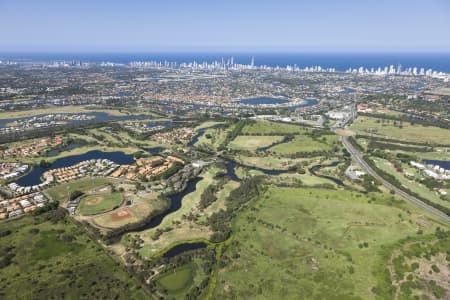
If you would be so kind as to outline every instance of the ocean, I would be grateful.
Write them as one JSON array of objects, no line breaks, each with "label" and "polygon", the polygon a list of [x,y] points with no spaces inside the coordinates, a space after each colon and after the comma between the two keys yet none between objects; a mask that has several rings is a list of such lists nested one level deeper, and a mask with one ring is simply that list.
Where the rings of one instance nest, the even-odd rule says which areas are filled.
[{"label": "ocean", "polygon": [[244,64],[250,64],[253,55],[256,66],[264,65],[274,67],[278,66],[283,67],[290,65],[296,65],[300,67],[320,66],[323,68],[335,68],[342,71],[351,68],[358,68],[362,66],[366,68],[375,68],[393,65],[396,67],[400,64],[404,68],[415,67],[435,70],[450,73],[450,53],[331,53],[0,53],[0,60],[29,61],[41,62],[56,61],[64,61],[103,62],[126,63],[133,61],[164,61],[181,63],[197,61],[198,63],[205,62],[221,61],[222,57],[226,61],[232,57],[235,63]]}]

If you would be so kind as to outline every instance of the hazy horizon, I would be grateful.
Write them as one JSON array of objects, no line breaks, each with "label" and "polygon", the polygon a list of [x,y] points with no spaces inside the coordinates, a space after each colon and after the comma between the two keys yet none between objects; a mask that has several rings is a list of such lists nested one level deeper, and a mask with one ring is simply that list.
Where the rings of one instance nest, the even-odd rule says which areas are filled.
[{"label": "hazy horizon", "polygon": [[338,52],[383,53],[450,53],[450,2],[442,0],[422,1],[418,0],[378,1],[361,1],[351,0],[337,1],[321,0],[312,2],[287,0],[283,2],[270,0],[254,1],[212,1],[200,0],[188,1],[175,0],[168,2],[143,1],[137,0],[118,3],[104,0],[92,1],[82,0],[74,2],[50,0],[38,1],[16,0],[2,0],[0,4],[0,25],[2,36],[0,43],[0,52],[127,52],[266,52],[294,53],[313,52],[334,53]]}]

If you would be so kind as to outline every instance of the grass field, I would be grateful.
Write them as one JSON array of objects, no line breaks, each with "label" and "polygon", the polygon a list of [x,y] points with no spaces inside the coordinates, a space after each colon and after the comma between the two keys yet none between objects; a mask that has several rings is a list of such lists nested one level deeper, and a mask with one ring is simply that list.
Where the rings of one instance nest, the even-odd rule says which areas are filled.
[{"label": "grass field", "polygon": [[[99,245],[84,234],[84,230],[74,224],[68,219],[52,222],[46,219],[52,219],[53,211],[37,217],[28,216],[2,223],[0,231],[4,233],[9,231],[13,232],[0,238],[1,265],[0,270],[0,299],[9,299],[148,299],[148,296],[118,263],[105,253]],[[11,260],[5,258],[13,256]]]},{"label": "grass field", "polygon": [[176,269],[175,271],[166,273],[161,276],[156,280],[157,284],[161,285],[165,289],[166,289],[171,296],[185,294],[188,290],[188,289],[193,283],[193,279],[195,276],[196,267],[193,263],[188,263],[183,266]]},{"label": "grass field", "polygon": [[242,136],[237,136],[234,140],[230,142],[229,147],[238,150],[245,150],[254,151],[261,147],[264,147],[272,145],[274,143],[282,141],[284,137],[282,136],[244,136],[240,135]]},{"label": "grass field", "polygon": [[78,208],[78,212],[82,215],[94,215],[106,212],[111,210],[120,205],[122,201],[122,194],[117,192],[110,193],[109,191],[105,193],[97,193],[91,194],[86,196],[81,199],[80,204]]},{"label": "grass field", "polygon": [[266,169],[287,169],[291,166],[302,163],[308,163],[310,160],[302,158],[296,159],[292,159],[283,157],[279,157],[274,155],[264,156],[256,156],[236,155],[236,160],[241,163],[248,166],[253,166]]},{"label": "grass field", "polygon": [[450,130],[437,127],[417,125],[412,125],[408,122],[403,122],[402,127],[394,126],[393,121],[382,123],[380,119],[369,117],[363,117],[359,116],[351,126],[351,129],[368,134],[372,134],[389,137],[401,140],[417,142],[426,142],[430,143],[450,145]]},{"label": "grass field", "polygon": [[50,188],[46,192],[52,199],[57,201],[62,202],[68,201],[68,196],[72,192],[77,190],[82,192],[86,192],[95,189],[99,189],[108,185],[112,183],[116,182],[116,180],[108,178],[87,178],[71,182],[72,183],[63,184]]},{"label": "grass field", "polygon": [[269,149],[272,152],[283,154],[291,154],[301,152],[326,151],[330,151],[333,146],[333,141],[336,145],[338,140],[336,136],[329,136],[323,137],[318,140],[305,135],[296,135],[293,141],[285,143],[280,144]]},{"label": "grass field", "polygon": [[272,188],[252,204],[253,209],[248,209],[239,214],[233,227],[235,231],[234,242],[225,252],[226,260],[226,267],[219,270],[214,299],[372,299],[376,297],[370,290],[378,285],[379,267],[381,257],[379,253],[385,246],[393,244],[407,236],[416,236],[416,231],[420,229],[427,233],[434,231],[436,223],[402,200],[391,201],[391,196],[378,193],[365,195],[357,192],[316,189]]},{"label": "grass field", "polygon": [[251,134],[269,134],[267,135],[274,134],[301,134],[306,132],[309,130],[303,128],[299,126],[289,124],[279,123],[267,121],[258,121],[244,127],[242,130],[242,135]]}]

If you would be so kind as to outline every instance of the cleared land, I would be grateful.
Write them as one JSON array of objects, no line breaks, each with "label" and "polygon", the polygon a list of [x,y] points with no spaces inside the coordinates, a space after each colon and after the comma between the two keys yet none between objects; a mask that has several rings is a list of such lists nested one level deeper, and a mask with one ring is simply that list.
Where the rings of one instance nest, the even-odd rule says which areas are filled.
[{"label": "cleared land", "polygon": [[99,245],[85,234],[83,229],[77,226],[69,219],[57,217],[53,211],[37,217],[28,216],[2,223],[0,243],[1,260],[0,275],[0,299],[148,299],[148,296],[118,263],[105,253]]},{"label": "cleared land", "polygon": [[308,130],[298,126],[288,124],[278,123],[267,121],[258,121],[245,126],[242,130],[243,135],[250,134],[248,135],[257,134],[269,134],[267,135],[275,134],[273,135],[280,134],[301,134]]},{"label": "cleared land", "polygon": [[269,146],[275,143],[282,141],[284,137],[282,136],[238,136],[229,144],[230,148],[232,148],[238,150],[245,150],[254,151],[261,147],[264,147]]},{"label": "cleared land", "polygon": [[117,192],[111,193],[105,192],[107,193],[96,193],[83,197],[80,202],[79,208],[79,213],[82,215],[94,215],[106,212],[111,210],[120,205],[122,201],[122,194]]},{"label": "cleared land", "polygon": [[314,139],[309,136],[303,135],[296,135],[292,141],[285,143],[280,144],[270,148],[271,153],[272,152],[283,154],[292,154],[302,152],[326,151],[330,151],[332,148],[332,143],[337,141],[337,137],[332,135],[328,136],[321,137],[320,139]]},{"label": "cleared land", "polygon": [[373,134],[381,136],[385,136],[401,140],[404,140],[416,142],[427,142],[429,143],[450,145],[450,130],[437,127],[417,125],[418,124],[412,125],[408,122],[403,122],[401,126],[399,121],[396,121],[396,127],[393,120],[387,120],[383,123],[380,118],[364,117],[359,116],[351,126],[352,129],[367,134]]},{"label": "cleared land", "polygon": [[376,297],[371,288],[385,284],[378,279],[383,277],[385,262],[380,254],[386,245],[391,245],[407,236],[417,236],[416,232],[419,228],[425,233],[434,231],[436,223],[405,202],[380,193],[364,195],[356,192],[316,189],[271,188],[253,204],[253,208],[245,210],[238,216],[234,225],[235,234],[233,243],[225,252],[227,266],[219,271],[215,299],[372,299]]}]

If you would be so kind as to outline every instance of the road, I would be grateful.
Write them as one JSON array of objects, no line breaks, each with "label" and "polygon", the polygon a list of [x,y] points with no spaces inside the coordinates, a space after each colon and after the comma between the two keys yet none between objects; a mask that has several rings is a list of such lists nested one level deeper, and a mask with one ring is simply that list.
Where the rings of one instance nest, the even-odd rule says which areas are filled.
[{"label": "road", "polygon": [[450,216],[435,208],[430,206],[413,196],[401,190],[385,180],[372,169],[364,160],[359,153],[349,141],[347,137],[342,137],[343,144],[347,150],[352,156],[361,166],[367,173],[380,182],[381,182],[384,187],[395,192],[395,193],[411,203],[426,211],[444,221],[450,223]]}]

